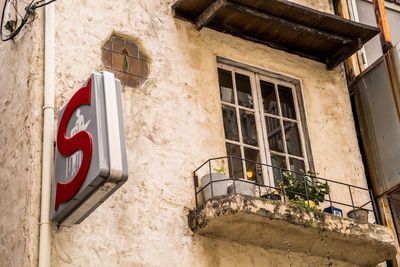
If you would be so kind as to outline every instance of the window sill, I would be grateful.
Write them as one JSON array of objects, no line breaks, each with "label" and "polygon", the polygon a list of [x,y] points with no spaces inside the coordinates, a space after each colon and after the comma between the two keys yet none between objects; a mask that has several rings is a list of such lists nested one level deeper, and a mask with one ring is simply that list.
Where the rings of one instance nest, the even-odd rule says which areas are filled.
[{"label": "window sill", "polygon": [[309,212],[300,207],[278,201],[239,194],[227,195],[212,198],[196,210],[191,210],[188,215],[190,228],[197,234],[268,248],[287,250],[290,243],[290,251],[323,257],[329,256],[334,259],[360,265],[374,265],[392,258],[396,253],[393,235],[388,228],[380,225],[358,222],[353,220],[324,213],[323,216]]}]

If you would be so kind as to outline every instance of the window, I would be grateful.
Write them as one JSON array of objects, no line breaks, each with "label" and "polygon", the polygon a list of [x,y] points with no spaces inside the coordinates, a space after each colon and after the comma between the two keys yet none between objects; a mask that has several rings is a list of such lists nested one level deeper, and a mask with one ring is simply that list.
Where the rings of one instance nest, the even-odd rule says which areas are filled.
[{"label": "window", "polygon": [[[352,0],[351,4],[353,7],[353,15],[355,20],[365,24],[373,26],[377,26],[374,9],[371,0]],[[385,1],[385,8],[390,31],[393,45],[395,45],[400,42],[400,31],[398,31],[398,27],[400,20],[400,0],[396,0],[392,1]],[[382,56],[382,50],[379,38],[379,35],[375,36],[375,37],[365,44],[365,49],[366,61],[368,65],[372,64],[378,59]],[[365,61],[364,55],[362,60]]]},{"label": "window", "polygon": [[129,41],[114,36],[102,47],[102,61],[106,70],[114,73],[115,77],[121,81],[121,84],[127,86],[135,88],[139,87],[148,78],[149,68],[147,59],[135,44]]},{"label": "window", "polygon": [[287,79],[279,79],[278,75],[269,76],[266,71],[246,69],[218,62],[218,71],[220,94],[227,154],[251,161],[245,161],[234,159],[229,163],[234,178],[244,178],[273,186],[280,175],[279,169],[264,168],[259,164],[252,162],[259,162],[287,169],[298,171],[304,171],[310,169],[309,157],[307,152],[311,149],[306,147],[305,124],[300,113],[304,113],[298,86]]}]

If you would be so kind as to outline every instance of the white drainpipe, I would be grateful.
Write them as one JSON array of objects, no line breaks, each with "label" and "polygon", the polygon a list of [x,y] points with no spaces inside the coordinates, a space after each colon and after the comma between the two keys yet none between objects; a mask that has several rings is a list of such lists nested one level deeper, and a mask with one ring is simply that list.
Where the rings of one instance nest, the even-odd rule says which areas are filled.
[{"label": "white drainpipe", "polygon": [[39,256],[39,267],[49,267],[51,259],[51,233],[50,210],[51,184],[51,180],[53,168],[53,156],[54,152],[53,148],[54,138],[54,120],[55,76],[55,4],[50,4],[45,6],[45,47],[44,90],[43,123],[42,174],[41,204],[40,227]]}]

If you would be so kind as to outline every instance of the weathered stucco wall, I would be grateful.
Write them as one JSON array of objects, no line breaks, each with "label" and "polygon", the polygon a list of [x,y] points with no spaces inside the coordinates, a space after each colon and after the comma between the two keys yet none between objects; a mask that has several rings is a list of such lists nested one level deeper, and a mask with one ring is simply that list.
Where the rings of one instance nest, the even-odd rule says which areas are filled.
[{"label": "weathered stucco wall", "polygon": [[[327,264],[328,260],[300,254],[268,250],[195,236],[189,229],[187,221],[188,209],[194,206],[192,171],[208,158],[225,154],[222,120],[216,68],[216,55],[296,78],[302,83],[306,113],[315,167],[321,176],[360,185],[366,186],[364,174],[354,129],[346,83],[342,66],[330,71],[322,64],[207,29],[197,32],[192,24],[174,19],[170,6],[174,1],[117,0],[111,1],[57,1],[56,59],[57,70],[56,112],[60,109],[92,72],[102,70],[101,47],[113,33],[136,42],[150,61],[150,78],[140,89],[123,88],[123,99],[125,127],[128,151],[129,181],[80,225],[69,228],[54,229],[52,256],[52,266],[102,266],[106,265],[137,266],[229,266],[233,265],[302,266]],[[329,11],[331,4],[327,1],[318,1],[320,10]]]},{"label": "weathered stucco wall", "polygon": [[41,145],[41,136],[42,114],[41,108],[43,80],[43,43],[42,24],[43,12],[38,9],[38,15],[35,22],[24,28],[14,41],[0,42],[0,142],[0,261],[0,266],[34,266],[37,261],[38,222],[40,195]]},{"label": "weathered stucco wall", "polygon": [[328,13],[333,13],[333,5],[332,1],[328,0],[327,1],[313,0],[294,0],[291,2],[294,2],[298,4],[307,6],[317,10],[320,11]]}]

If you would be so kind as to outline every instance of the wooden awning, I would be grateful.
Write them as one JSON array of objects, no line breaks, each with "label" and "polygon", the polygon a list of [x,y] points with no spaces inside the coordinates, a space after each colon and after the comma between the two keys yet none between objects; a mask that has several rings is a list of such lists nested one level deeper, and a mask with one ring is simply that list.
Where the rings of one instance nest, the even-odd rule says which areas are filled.
[{"label": "wooden awning", "polygon": [[206,27],[251,41],[264,44],[271,47],[324,63],[331,69],[339,64],[361,48],[363,44],[380,32],[379,28],[351,21],[338,16],[319,11],[285,0],[178,0],[173,6],[175,17],[193,22],[197,30]]}]

